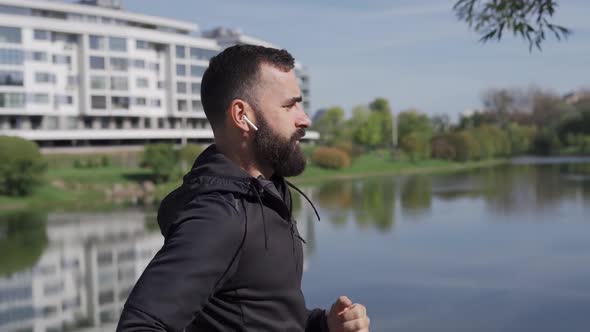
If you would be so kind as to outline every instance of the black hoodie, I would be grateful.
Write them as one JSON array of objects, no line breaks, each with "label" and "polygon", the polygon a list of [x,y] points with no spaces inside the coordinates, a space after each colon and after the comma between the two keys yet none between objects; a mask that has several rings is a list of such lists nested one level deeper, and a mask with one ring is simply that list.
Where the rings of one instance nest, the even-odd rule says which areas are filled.
[{"label": "black hoodie", "polygon": [[292,200],[286,181],[279,177],[268,180],[253,178],[222,154],[212,145],[198,157],[192,169],[184,178],[183,184],[162,201],[158,214],[158,222],[165,239],[164,245],[148,265],[133,289],[124,308],[116,331],[327,331],[324,310],[306,310],[301,285],[303,260],[302,241],[292,215]]}]

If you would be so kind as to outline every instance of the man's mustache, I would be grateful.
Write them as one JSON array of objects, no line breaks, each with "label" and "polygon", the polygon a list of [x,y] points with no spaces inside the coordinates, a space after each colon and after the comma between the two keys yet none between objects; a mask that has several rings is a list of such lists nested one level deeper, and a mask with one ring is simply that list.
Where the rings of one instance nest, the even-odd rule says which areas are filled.
[{"label": "man's mustache", "polygon": [[301,128],[300,128],[296,130],[296,131],[292,136],[291,141],[294,142],[299,140],[304,137],[306,133],[305,129]]}]

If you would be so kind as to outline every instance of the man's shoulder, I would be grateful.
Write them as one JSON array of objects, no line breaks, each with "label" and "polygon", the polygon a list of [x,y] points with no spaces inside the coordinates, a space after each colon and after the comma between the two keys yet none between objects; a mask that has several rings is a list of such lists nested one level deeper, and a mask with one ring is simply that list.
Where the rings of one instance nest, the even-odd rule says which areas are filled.
[{"label": "man's shoulder", "polygon": [[187,222],[211,222],[223,224],[228,226],[235,225],[239,225],[240,207],[239,200],[232,193],[212,192],[193,194],[183,191],[182,187],[176,190],[165,198],[160,206],[158,213],[158,222],[165,237],[170,231]]}]

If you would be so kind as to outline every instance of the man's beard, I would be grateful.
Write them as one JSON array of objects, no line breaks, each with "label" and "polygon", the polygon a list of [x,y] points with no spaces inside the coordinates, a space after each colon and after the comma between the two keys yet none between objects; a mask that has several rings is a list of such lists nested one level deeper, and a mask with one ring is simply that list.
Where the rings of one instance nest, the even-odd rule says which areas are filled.
[{"label": "man's beard", "polygon": [[306,159],[297,141],[305,135],[305,129],[299,129],[292,135],[290,139],[286,139],[275,133],[272,130],[262,116],[259,113],[257,117],[258,123],[258,130],[255,135],[253,143],[255,156],[259,164],[270,166],[276,175],[286,177],[295,176],[301,174],[305,168],[306,164]]}]

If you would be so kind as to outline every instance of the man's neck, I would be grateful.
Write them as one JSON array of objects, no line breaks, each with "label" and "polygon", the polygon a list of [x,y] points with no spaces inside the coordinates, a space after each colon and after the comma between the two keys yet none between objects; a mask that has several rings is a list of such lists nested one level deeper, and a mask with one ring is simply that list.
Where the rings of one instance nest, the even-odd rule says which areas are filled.
[{"label": "man's neck", "polygon": [[221,142],[216,142],[216,149],[237,165],[245,171],[252,177],[257,178],[261,175],[268,180],[273,174],[272,169],[261,166],[255,159],[253,152],[249,150],[246,146],[242,146],[238,145],[237,148],[233,148],[228,145]]}]

